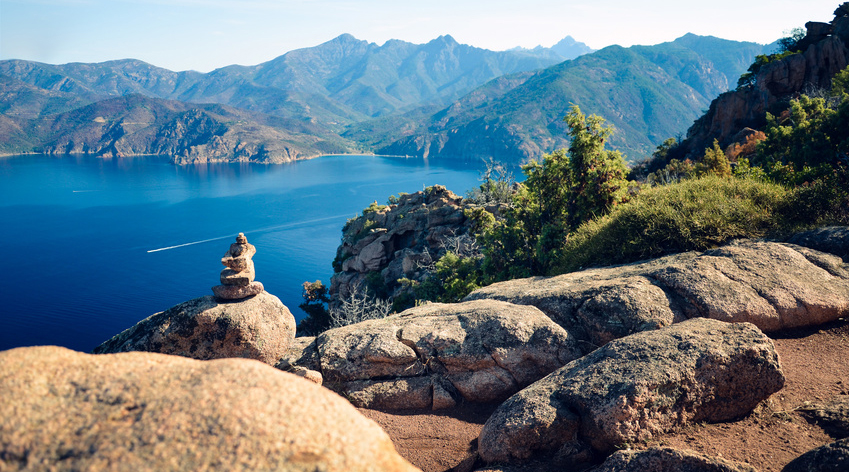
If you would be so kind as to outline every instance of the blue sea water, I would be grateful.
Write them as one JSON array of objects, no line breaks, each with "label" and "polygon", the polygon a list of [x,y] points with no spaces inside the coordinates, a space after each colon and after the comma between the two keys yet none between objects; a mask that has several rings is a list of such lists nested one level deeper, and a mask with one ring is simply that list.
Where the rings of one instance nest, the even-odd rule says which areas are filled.
[{"label": "blue sea water", "polygon": [[219,283],[220,259],[240,231],[258,248],[254,259],[257,277],[269,292],[279,297],[300,321],[301,283],[318,279],[328,283],[343,224],[372,202],[385,203],[390,194],[411,193],[438,183],[460,194],[476,186],[483,164],[367,156],[329,156],[282,165],[226,164],[176,166],[161,158],[98,159],[89,157],[28,155],[0,158],[0,308],[0,350],[21,346],[54,344],[85,352],[149,315],[190,299],[211,294],[210,287]]}]

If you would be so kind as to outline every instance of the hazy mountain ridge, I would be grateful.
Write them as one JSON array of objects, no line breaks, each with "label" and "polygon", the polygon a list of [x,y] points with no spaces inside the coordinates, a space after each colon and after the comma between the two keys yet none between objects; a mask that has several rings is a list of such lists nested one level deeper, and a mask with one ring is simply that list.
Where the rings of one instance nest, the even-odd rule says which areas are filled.
[{"label": "hazy mountain ridge", "polygon": [[[442,36],[428,43],[420,45],[394,40],[379,46],[346,34],[318,46],[292,51],[268,62],[253,66],[227,66],[205,74],[191,71],[175,72],[131,59],[92,64],[75,63],[56,65],[17,60],[0,61],[0,110],[8,119],[0,121],[1,152],[60,151],[64,149],[101,155],[116,152],[107,145],[93,143],[91,135],[84,139],[88,146],[78,147],[80,130],[68,129],[45,134],[42,125],[24,121],[61,113],[80,113],[79,119],[56,118],[52,126],[78,121],[87,122],[85,106],[113,98],[136,94],[158,100],[175,100],[197,104],[219,103],[241,109],[244,121],[268,122],[264,115],[275,115],[287,119],[276,132],[287,136],[304,135],[288,142],[286,156],[313,156],[325,148],[335,153],[358,148],[339,136],[346,125],[419,107],[429,103],[446,104],[489,80],[507,73],[541,68],[558,61],[515,52],[495,52],[459,44],[449,36]],[[245,138],[258,139],[268,148],[267,139],[275,125],[264,124],[263,132],[237,134]],[[139,137],[138,143],[125,149],[129,154],[148,154],[158,151],[139,147],[150,140]],[[67,138],[64,145],[52,144]],[[155,123],[167,117],[157,115]],[[86,133],[92,133],[95,128],[86,127]],[[209,158],[219,159],[217,152]],[[318,143],[334,143],[316,147]],[[108,135],[101,138],[109,143]]]},{"label": "hazy mountain ridge", "polygon": [[[380,46],[345,34],[318,46],[296,50],[255,66],[230,65],[205,74],[191,71],[175,72],[132,59],[92,64],[77,63],[53,65],[17,60],[0,61],[0,152],[79,152],[100,155],[122,155],[172,153],[177,161],[238,160],[250,159],[265,162],[308,157],[330,152],[376,151],[380,153],[465,158],[493,157],[517,163],[566,144],[565,128],[560,120],[572,101],[589,112],[603,115],[620,129],[612,144],[630,152],[646,152],[664,138],[683,132],[716,95],[726,90],[764,46],[689,35],[657,46],[612,47],[550,66],[556,54],[549,48],[495,52],[459,44],[451,36],[441,36],[423,45],[391,40]],[[179,122],[184,126],[208,126],[204,120],[173,116],[178,108],[182,114],[192,109],[218,123],[229,123],[221,134],[201,132],[191,139],[185,134],[156,145],[168,122]],[[149,128],[95,126],[88,106],[105,101],[101,117],[110,123],[122,122],[121,113],[139,113],[137,109],[117,110],[116,105],[150,106]],[[587,46],[569,37],[558,44],[581,49]],[[212,111],[210,103],[227,105],[226,111]],[[201,136],[216,142],[199,143]],[[133,95],[134,100],[113,100]]]},{"label": "hazy mountain ridge", "polygon": [[653,46],[611,47],[527,75],[517,75],[510,89],[502,85],[511,81],[502,78],[488,83],[432,116],[414,131],[394,142],[378,149],[379,153],[472,159],[493,157],[499,160],[518,163],[568,145],[565,123],[561,120],[573,102],[585,112],[601,115],[617,128],[610,145],[622,150],[632,158],[648,155],[664,139],[684,133],[715,96],[729,89],[739,76],[765,47],[755,43],[745,43],[689,34],[674,41]]}]

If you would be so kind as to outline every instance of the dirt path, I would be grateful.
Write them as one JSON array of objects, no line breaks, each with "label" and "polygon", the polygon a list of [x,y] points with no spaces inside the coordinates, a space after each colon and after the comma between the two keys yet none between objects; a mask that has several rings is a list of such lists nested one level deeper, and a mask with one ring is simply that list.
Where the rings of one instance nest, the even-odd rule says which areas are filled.
[{"label": "dirt path", "polygon": [[[697,425],[634,447],[641,448],[660,445],[693,450],[706,454],[751,464],[760,472],[778,472],[789,462],[808,450],[833,441],[821,428],[808,422],[796,409],[807,401],[814,402],[828,400],[839,394],[849,394],[849,321],[840,320],[818,328],[772,334],[787,379],[785,387],[760,405],[752,414],[735,422]],[[423,411],[400,412],[360,411],[383,427],[393,440],[399,453],[425,472],[443,472],[455,467],[459,470],[470,470],[475,454],[477,436],[486,420],[497,405],[469,405],[439,412]],[[532,470],[537,467],[530,466],[523,470]]]}]

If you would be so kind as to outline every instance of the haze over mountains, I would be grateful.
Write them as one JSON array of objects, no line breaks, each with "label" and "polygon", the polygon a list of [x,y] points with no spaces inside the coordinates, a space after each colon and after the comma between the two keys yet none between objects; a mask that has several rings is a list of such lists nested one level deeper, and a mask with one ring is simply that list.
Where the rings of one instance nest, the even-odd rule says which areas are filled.
[{"label": "haze over mountains", "polygon": [[613,144],[631,155],[647,152],[663,139],[683,132],[716,95],[728,89],[765,46],[691,35],[658,46],[610,47],[595,52],[569,36],[552,48],[517,49],[496,52],[459,44],[451,36],[442,36],[422,45],[393,40],[379,46],[346,34],[313,48],[299,49],[255,66],[228,66],[205,74],[191,71],[175,72],[132,59],[93,64],[77,63],[53,65],[17,60],[0,61],[0,153],[36,152],[81,153],[103,156],[169,154],[177,162],[236,161],[281,162],[331,153],[367,152],[468,159],[492,157],[518,163],[566,144],[561,118],[574,102],[586,112],[601,114],[620,129]]}]

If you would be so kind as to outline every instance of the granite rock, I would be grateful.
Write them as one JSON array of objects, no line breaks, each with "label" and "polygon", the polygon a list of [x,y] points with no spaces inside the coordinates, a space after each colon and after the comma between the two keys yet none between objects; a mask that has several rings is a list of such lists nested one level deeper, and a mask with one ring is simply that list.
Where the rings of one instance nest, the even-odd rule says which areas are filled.
[{"label": "granite rock", "polygon": [[0,353],[0,389],[4,398],[0,405],[0,470],[217,470],[240,471],[268,470],[305,471],[419,471],[398,455],[387,434],[341,397],[310,382],[255,361],[243,359],[196,360],[162,354],[137,352],[105,355],[84,354],[49,346],[14,349]]}]

